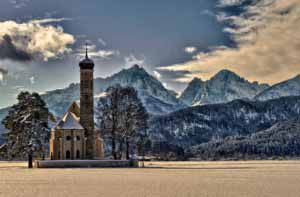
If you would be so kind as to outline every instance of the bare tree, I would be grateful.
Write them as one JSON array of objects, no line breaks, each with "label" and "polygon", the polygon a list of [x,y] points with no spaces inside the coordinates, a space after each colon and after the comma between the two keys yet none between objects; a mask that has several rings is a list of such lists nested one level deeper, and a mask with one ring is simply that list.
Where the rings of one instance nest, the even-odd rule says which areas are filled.
[{"label": "bare tree", "polygon": [[[108,89],[105,97],[100,98],[97,110],[98,114],[97,118],[100,126],[103,131],[110,136],[112,144],[112,155],[114,159],[120,159],[122,158],[124,147],[123,149],[124,143],[126,146],[126,159],[130,159],[130,144],[137,142],[137,138],[142,128],[147,128],[147,124],[148,116],[146,111],[141,102],[135,89],[131,87],[122,87],[118,85]],[[116,151],[116,144],[118,141],[118,151]]]},{"label": "bare tree", "polygon": [[114,160],[118,159],[116,150],[117,132],[120,131],[121,115],[120,110],[120,106],[121,94],[120,96],[121,86],[117,85],[112,87],[108,88],[105,96],[100,98],[98,103],[97,106],[97,121],[101,130],[102,130],[103,136],[109,136],[111,140],[111,154]]}]

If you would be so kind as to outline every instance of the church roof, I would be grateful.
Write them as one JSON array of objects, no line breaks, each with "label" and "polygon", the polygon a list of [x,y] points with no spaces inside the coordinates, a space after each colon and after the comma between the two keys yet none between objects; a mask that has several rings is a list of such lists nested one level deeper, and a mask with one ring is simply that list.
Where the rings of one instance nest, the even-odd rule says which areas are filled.
[{"label": "church roof", "polygon": [[94,68],[94,64],[93,60],[91,60],[88,56],[88,48],[86,44],[86,54],[85,59],[84,59],[81,61],[80,61],[79,65],[81,69],[92,69]]},{"label": "church roof", "polygon": [[74,101],[71,105],[68,110],[68,112],[72,112],[73,113],[78,117],[80,117],[80,108],[77,103],[77,102]]},{"label": "church roof", "polygon": [[84,129],[81,124],[80,125],[79,119],[75,114],[71,112],[67,112],[62,119],[55,127],[56,130],[61,129],[71,130],[72,129],[80,130]]},{"label": "church roof", "polygon": [[73,102],[71,106],[70,106],[68,110],[63,117],[54,128],[54,130],[64,129],[69,130],[74,129],[79,130],[84,129],[82,125],[80,123],[80,109],[76,102]]}]

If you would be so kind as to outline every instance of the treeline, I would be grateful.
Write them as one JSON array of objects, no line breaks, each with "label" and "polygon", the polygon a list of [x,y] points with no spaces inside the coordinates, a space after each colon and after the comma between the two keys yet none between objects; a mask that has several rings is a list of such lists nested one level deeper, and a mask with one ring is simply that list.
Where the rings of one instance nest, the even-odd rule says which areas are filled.
[{"label": "treeline", "polygon": [[228,137],[222,140],[217,140],[195,146],[191,150],[191,154],[198,159],[209,160],[236,159],[266,159],[293,158],[300,157],[300,119],[294,119],[289,121],[278,123],[266,130],[255,133],[251,135],[241,136],[236,136]]}]

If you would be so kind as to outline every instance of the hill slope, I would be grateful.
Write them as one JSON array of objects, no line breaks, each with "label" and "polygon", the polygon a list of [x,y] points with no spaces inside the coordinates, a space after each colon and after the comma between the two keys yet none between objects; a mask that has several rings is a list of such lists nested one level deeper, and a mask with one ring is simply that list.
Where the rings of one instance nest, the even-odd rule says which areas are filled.
[{"label": "hill slope", "polygon": [[208,143],[201,144],[192,148],[193,155],[203,159],[226,159],[230,158],[239,159],[258,159],[256,158],[264,159],[272,157],[293,157],[300,156],[300,118],[296,118],[287,121],[278,123],[274,125],[270,128],[250,135],[244,136],[239,136],[229,137],[223,140],[212,141]]},{"label": "hill slope", "polygon": [[240,100],[236,100],[229,103],[200,106],[193,107],[177,111],[170,114],[154,118],[150,124],[150,130],[152,141],[164,142],[186,148],[213,140],[222,139],[229,136],[240,135],[247,135],[266,129],[279,122],[285,121],[300,115],[300,97],[287,97],[263,102],[257,102]]}]

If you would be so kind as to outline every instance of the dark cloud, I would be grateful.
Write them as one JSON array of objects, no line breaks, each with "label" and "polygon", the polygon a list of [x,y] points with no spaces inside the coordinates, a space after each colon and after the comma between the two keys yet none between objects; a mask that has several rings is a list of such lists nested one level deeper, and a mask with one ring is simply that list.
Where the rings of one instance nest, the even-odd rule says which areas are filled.
[{"label": "dark cloud", "polygon": [[5,35],[2,37],[2,41],[0,44],[0,58],[3,59],[8,59],[18,61],[24,62],[22,61],[28,61],[32,60],[32,58],[30,54],[25,51],[19,49],[14,45],[10,36],[9,35]]}]

